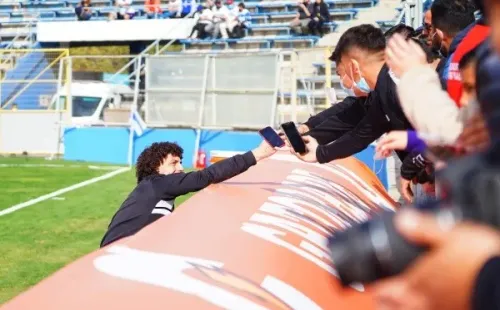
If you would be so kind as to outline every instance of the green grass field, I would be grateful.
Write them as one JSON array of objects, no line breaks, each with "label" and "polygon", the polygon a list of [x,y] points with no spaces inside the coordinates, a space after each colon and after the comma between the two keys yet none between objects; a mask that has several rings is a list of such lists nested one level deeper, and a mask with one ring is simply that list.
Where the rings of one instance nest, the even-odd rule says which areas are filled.
[{"label": "green grass field", "polygon": [[[112,216],[135,185],[134,170],[113,177],[38,203],[0,217],[0,304],[2,304],[67,264],[97,248]],[[55,160],[51,161],[32,158],[0,158],[0,211],[15,205],[89,179],[109,173],[113,167],[109,167],[105,170],[90,169],[88,164]],[[186,195],[176,200],[177,206],[190,196]],[[39,165],[53,165],[48,167]]]}]

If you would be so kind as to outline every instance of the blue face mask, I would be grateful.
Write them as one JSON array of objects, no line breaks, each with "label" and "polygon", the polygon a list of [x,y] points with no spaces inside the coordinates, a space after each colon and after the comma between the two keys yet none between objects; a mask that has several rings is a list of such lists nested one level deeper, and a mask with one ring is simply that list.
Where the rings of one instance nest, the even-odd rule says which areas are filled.
[{"label": "blue face mask", "polygon": [[340,81],[340,85],[342,89],[346,92],[347,95],[352,97],[356,97],[356,95],[353,89],[351,88],[349,88],[345,87],[342,81],[343,78],[341,77]]},{"label": "blue face mask", "polygon": [[350,89],[345,87],[342,82],[340,82],[341,88],[345,91],[348,96],[356,97],[356,94],[355,94],[353,89],[352,88]]},{"label": "blue face mask", "polygon": [[361,78],[359,82],[354,82],[356,83],[356,87],[362,91],[366,93],[370,93],[371,91],[371,90],[366,81],[364,78]]}]

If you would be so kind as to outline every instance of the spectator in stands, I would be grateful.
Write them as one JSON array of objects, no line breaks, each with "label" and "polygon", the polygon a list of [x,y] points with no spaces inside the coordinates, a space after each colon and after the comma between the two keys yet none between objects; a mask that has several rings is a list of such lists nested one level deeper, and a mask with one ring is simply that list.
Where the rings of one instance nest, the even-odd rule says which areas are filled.
[{"label": "spectator in stands", "polygon": [[207,26],[206,31],[210,33],[213,38],[216,39],[220,36],[220,25],[228,19],[230,15],[230,11],[229,10],[226,6],[222,4],[221,0],[216,0],[215,3],[214,7],[212,9],[213,15],[212,22],[211,24]]},{"label": "spectator in stands", "polygon": [[91,0],[82,0],[77,6],[75,9],[75,13],[79,21],[80,20],[90,20],[90,19],[92,15],[92,7]]},{"label": "spectator in stands", "polygon": [[296,15],[294,19],[290,22],[290,26],[295,34],[300,35],[304,34],[304,30],[310,22],[311,14],[309,8],[309,4],[310,6],[309,0],[298,0],[298,6]]},{"label": "spectator in stands", "polygon": [[183,7],[182,0],[171,0],[173,1],[169,1],[168,6],[169,17],[172,18],[181,18],[182,16]]},{"label": "spectator in stands", "polygon": [[101,248],[122,238],[133,235],[148,225],[163,217],[170,215],[174,210],[176,197],[203,189],[214,183],[219,183],[242,173],[262,160],[277,152],[264,140],[257,148],[242,155],[237,155],[214,164],[202,170],[184,173],[182,163],[183,149],[177,144],[168,142],[154,143],[143,151],[139,156],[136,167],[137,185],[113,217],[106,233],[101,242]]},{"label": "spectator in stands", "polygon": [[432,22],[432,33],[430,34],[433,48],[437,50],[447,58],[443,60],[443,64],[440,68],[440,74],[442,86],[446,89],[450,59],[449,57],[455,50],[466,34],[461,32],[475,21],[474,13],[475,7],[471,4],[469,0],[435,0],[431,6]]},{"label": "spectator in stands", "polygon": [[456,48],[449,57],[446,67],[448,68],[446,75],[447,79],[446,90],[455,103],[460,107],[460,99],[462,91],[462,86],[459,69],[459,63],[464,54],[465,54],[477,47],[486,39],[490,32],[490,27],[485,24],[484,18],[480,18],[480,19],[471,24],[455,37],[459,38],[463,37],[463,39],[458,43]]},{"label": "spectator in stands", "polygon": [[220,29],[222,37],[226,39],[229,37],[228,30],[232,38],[240,38],[244,36],[244,30],[250,22],[250,12],[245,8],[245,4],[243,2],[238,4],[238,6],[231,11],[231,13],[226,21],[220,24]]},{"label": "spectator in stands", "polygon": [[310,34],[315,35],[320,34],[318,35],[323,36],[323,24],[330,22],[330,15],[327,4],[322,0],[315,0],[311,7],[310,14],[311,12],[310,20],[308,24],[308,28],[310,32]]},{"label": "spectator in stands", "polygon": [[426,44],[430,46],[432,45],[431,35],[432,29],[432,14],[431,9],[428,9],[424,14],[421,37],[426,39]]},{"label": "spectator in stands", "polygon": [[204,39],[208,36],[210,27],[212,24],[213,17],[213,13],[210,7],[211,3],[207,2],[205,6],[200,8],[195,14],[194,17],[197,20],[195,26],[194,25],[191,33],[189,37],[192,39]]},{"label": "spectator in stands", "polygon": [[162,10],[160,6],[161,3],[160,0],[145,0],[144,8],[144,12],[145,12],[148,19],[152,19],[157,18],[162,14]]},{"label": "spectator in stands", "polygon": [[109,18],[112,20],[116,19],[121,20],[128,20],[132,19],[135,15],[135,8],[131,7],[133,0],[115,0],[115,5],[117,9],[117,13],[110,13],[110,14]]}]

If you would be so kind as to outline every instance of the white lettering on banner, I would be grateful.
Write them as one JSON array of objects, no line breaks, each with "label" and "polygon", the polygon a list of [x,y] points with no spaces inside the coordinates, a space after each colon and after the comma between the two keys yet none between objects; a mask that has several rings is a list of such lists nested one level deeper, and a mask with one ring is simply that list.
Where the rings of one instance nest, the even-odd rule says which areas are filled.
[{"label": "white lettering on banner", "polygon": [[253,235],[289,250],[309,261],[315,264],[319,267],[330,273],[335,276],[339,276],[336,271],[331,264],[326,263],[325,261],[309,252],[302,249],[282,239],[286,234],[284,231],[279,230],[271,228],[267,226],[250,223],[243,223],[242,230]]},{"label": "white lettering on banner", "polygon": [[384,209],[388,210],[395,211],[394,207],[388,200],[383,197],[369,186],[366,182],[353,172],[346,168],[340,165],[330,164],[325,165],[320,165],[321,168],[334,173],[342,177],[353,185],[374,204]]},{"label": "white lettering on banner", "polygon": [[[306,240],[301,241],[301,244],[307,243],[311,243],[317,247],[321,250],[321,255],[317,256],[321,259],[331,262],[329,255],[327,246],[325,236],[320,234],[305,226],[287,219],[282,218],[260,213],[256,213],[250,217],[250,221],[261,224],[271,224],[293,233],[301,237]],[[314,251],[317,253],[319,251]]]},{"label": "white lettering on banner", "polygon": [[[345,179],[355,187],[372,202],[376,205],[386,210],[396,211],[395,210],[394,206],[384,197],[380,195],[367,184],[365,180],[362,179],[353,172],[346,168],[341,165],[335,164],[308,164],[306,165],[311,166],[331,172]],[[274,160],[284,161],[305,164],[295,156],[291,155],[280,154],[276,154],[271,158]]]},{"label": "white lettering on banner", "polygon": [[[242,230],[255,236],[282,247],[311,262],[334,276],[338,276],[333,266],[327,246],[327,237],[336,231],[345,229],[355,223],[366,221],[372,213],[384,209],[393,209],[386,200],[382,199],[362,180],[343,167],[332,165],[326,169],[353,184],[365,197],[361,197],[356,193],[345,187],[321,176],[302,169],[294,169],[281,185],[255,213],[241,226]],[[289,235],[295,235],[301,239],[297,244],[291,242]],[[363,286],[353,285],[354,288],[360,291],[364,290]],[[371,199],[372,205],[366,203],[366,198]]]},{"label": "white lettering on banner", "polygon": [[[143,251],[118,245],[107,248],[107,253],[98,257],[94,260],[94,265],[97,270],[111,276],[167,288],[179,292],[196,296],[212,304],[225,309],[263,310],[268,309],[266,305],[281,309],[321,309],[314,301],[290,285],[272,276],[268,275],[264,278],[260,285],[222,268],[224,263],[196,258]],[[228,287],[232,288],[232,290],[225,289]]]},{"label": "white lettering on banner", "polygon": [[[321,197],[336,208],[349,214],[350,218],[356,221],[363,221],[367,219],[367,212],[371,212],[372,208],[354,193],[350,190],[342,186],[331,181],[305,171],[296,169],[291,176],[287,177],[287,180],[292,179],[297,183],[302,185],[300,189],[303,191],[313,192]],[[338,197],[342,198],[343,203],[341,203]],[[305,185],[313,185],[311,186],[303,186]]]},{"label": "white lettering on banner", "polygon": [[[291,210],[283,205],[278,204],[274,203],[265,202],[259,210],[285,218],[297,222],[300,220],[306,221],[315,228],[326,235],[332,232],[330,228],[329,230],[330,223],[321,217],[307,209],[297,205],[297,210]],[[279,198],[277,197],[271,197],[274,198]]]}]

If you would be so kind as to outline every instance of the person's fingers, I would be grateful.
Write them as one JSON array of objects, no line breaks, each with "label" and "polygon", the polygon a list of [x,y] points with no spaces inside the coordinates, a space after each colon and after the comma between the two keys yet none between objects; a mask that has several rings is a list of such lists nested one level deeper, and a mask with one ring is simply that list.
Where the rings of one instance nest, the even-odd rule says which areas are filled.
[{"label": "person's fingers", "polygon": [[394,70],[399,68],[398,58],[397,58],[394,50],[390,48],[387,48],[386,51],[386,61],[389,67]]},{"label": "person's fingers", "polygon": [[422,48],[412,40],[410,40],[407,42],[412,52],[410,53],[412,54],[415,56],[417,56],[422,62],[422,60],[426,60],[425,58],[425,54]]},{"label": "person's fingers", "polygon": [[381,151],[388,151],[399,150],[404,149],[401,144],[401,142],[395,139],[394,139],[390,141],[381,146]]},{"label": "person's fingers", "polygon": [[403,179],[401,181],[401,193],[404,199],[409,203],[411,203],[413,199],[413,194],[410,187],[410,182],[412,181]]},{"label": "person's fingers", "polygon": [[439,223],[435,215],[421,213],[411,209],[406,209],[397,213],[395,217],[395,223],[396,227],[403,236],[411,242],[418,244],[430,246],[436,246],[445,240],[447,231],[449,228],[446,223]]},{"label": "person's fingers", "polygon": [[409,48],[408,42],[400,35],[396,34],[392,36],[390,41],[389,44],[395,56],[401,57],[398,59],[400,59],[407,56],[410,49]]},{"label": "person's fingers", "polygon": [[311,143],[312,138],[309,136],[302,136],[302,139],[307,145],[310,141]]},{"label": "person's fingers", "polygon": [[390,310],[402,309],[403,303],[404,297],[405,299],[406,285],[405,280],[399,277],[395,277],[384,280],[377,284],[373,285],[374,298],[376,309],[385,310],[385,309]]},{"label": "person's fingers", "polygon": [[394,140],[394,137],[392,135],[388,134],[384,136],[378,141],[378,142],[376,146],[377,151],[378,150],[382,150],[384,146],[390,143]]}]

